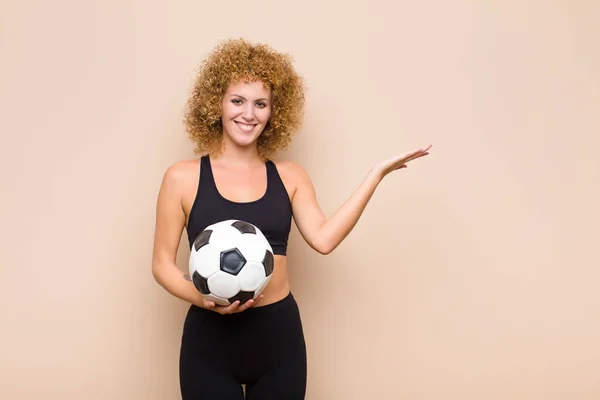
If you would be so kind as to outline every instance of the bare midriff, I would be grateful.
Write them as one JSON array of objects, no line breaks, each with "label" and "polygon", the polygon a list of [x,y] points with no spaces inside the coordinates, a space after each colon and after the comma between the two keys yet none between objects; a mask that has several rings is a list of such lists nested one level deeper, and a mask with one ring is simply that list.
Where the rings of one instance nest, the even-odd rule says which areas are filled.
[{"label": "bare midriff", "polygon": [[274,303],[286,297],[290,291],[290,287],[288,277],[287,257],[283,255],[274,255],[274,267],[273,274],[270,281],[262,293],[264,297],[253,306],[258,307]]}]

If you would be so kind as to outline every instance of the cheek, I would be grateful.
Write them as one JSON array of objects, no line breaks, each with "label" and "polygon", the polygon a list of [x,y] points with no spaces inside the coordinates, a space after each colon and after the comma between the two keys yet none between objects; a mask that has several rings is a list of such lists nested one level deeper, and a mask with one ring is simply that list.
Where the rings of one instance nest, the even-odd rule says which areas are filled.
[{"label": "cheek", "polygon": [[260,117],[261,121],[266,123],[270,118],[271,116],[271,110],[269,109],[262,109],[264,110],[260,110]]},{"label": "cheek", "polygon": [[233,109],[229,103],[227,103],[222,105],[222,117],[226,119],[227,119],[233,115],[234,114],[234,110]]}]

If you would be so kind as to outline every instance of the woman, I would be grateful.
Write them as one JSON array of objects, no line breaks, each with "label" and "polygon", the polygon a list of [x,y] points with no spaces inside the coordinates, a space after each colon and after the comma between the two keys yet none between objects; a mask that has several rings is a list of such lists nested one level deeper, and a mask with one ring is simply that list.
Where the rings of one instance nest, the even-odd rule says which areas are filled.
[{"label": "woman", "polygon": [[[304,91],[302,79],[295,73],[288,55],[279,53],[265,45],[249,43],[243,40],[230,40],[220,44],[204,61],[188,104],[185,121],[190,138],[195,142],[198,159],[181,161],[169,167],[164,174],[158,197],[152,269],[155,280],[171,294],[191,304],[184,324],[180,356],[180,384],[183,399],[244,399],[242,384],[246,387],[246,399],[305,399],[307,368],[305,342],[298,307],[290,290],[286,257],[287,243],[292,218],[307,244],[322,255],[332,252],[352,230],[380,181],[392,171],[406,167],[406,163],[426,155],[431,146],[388,159],[375,165],[355,192],[330,218],[326,218],[319,206],[311,180],[301,167],[290,161],[272,162],[270,158],[274,153],[287,147],[293,134],[299,129],[303,115]],[[268,239],[275,253],[275,264],[272,280],[258,299],[223,307],[205,299],[176,265],[176,255],[182,232],[186,228],[190,248],[194,239],[207,225],[226,219],[241,219],[258,226]]]}]

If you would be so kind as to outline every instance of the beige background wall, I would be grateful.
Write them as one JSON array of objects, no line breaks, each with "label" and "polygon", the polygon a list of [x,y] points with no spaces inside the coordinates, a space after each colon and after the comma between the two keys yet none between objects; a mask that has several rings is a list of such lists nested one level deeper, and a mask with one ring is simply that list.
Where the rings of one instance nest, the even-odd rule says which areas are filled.
[{"label": "beige background wall", "polygon": [[[382,158],[433,142],[432,155],[385,179],[353,234],[327,258],[310,251],[293,228],[290,253],[293,289],[301,306],[309,352],[308,399],[600,399],[600,258],[599,253],[600,147],[600,3],[592,1],[365,1],[231,2],[101,0],[2,1],[0,11],[1,252],[0,301],[0,399],[178,399],[177,366],[180,334],[187,305],[169,295],[153,281],[150,269],[155,199],[163,170],[176,160],[194,156],[180,120],[198,62],[220,39],[239,37],[266,42],[280,50],[292,53],[309,89],[306,123],[289,152],[279,155],[302,164],[312,175],[323,209],[330,215],[357,186],[373,163]],[[182,240],[180,267],[186,267],[187,248]]]}]

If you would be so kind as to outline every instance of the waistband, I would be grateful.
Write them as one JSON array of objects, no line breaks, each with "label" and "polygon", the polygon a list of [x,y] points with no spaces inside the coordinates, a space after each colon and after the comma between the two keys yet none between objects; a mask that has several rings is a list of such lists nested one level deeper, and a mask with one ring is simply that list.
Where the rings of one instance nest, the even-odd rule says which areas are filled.
[{"label": "waistband", "polygon": [[275,302],[262,306],[252,307],[239,314],[250,313],[255,314],[266,313],[274,311],[296,305],[295,299],[291,291],[283,298]]},{"label": "waistband", "polygon": [[192,304],[190,307],[189,312],[202,313],[214,318],[223,319],[238,319],[253,316],[260,316],[267,315],[274,312],[292,307],[297,307],[296,301],[291,291],[283,298],[275,302],[262,306],[249,307],[246,311],[229,314],[220,314],[212,310],[205,309]]}]

